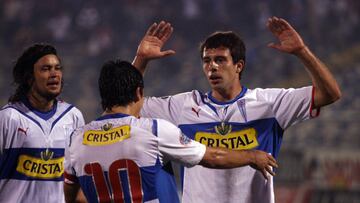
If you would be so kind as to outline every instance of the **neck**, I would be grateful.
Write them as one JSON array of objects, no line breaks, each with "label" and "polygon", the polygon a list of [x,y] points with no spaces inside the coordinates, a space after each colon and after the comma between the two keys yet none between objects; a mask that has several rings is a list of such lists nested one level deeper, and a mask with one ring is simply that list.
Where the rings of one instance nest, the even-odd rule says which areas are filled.
[{"label": "neck", "polygon": [[133,104],[130,104],[126,106],[114,106],[105,110],[106,111],[102,114],[105,115],[120,113],[130,115],[137,117],[139,117],[139,111],[135,110],[137,109],[133,107]]},{"label": "neck", "polygon": [[234,99],[239,95],[242,90],[242,86],[240,85],[232,88],[222,89],[212,89],[212,95],[210,95],[218,101],[222,102],[226,102]]},{"label": "neck", "polygon": [[32,91],[28,95],[28,97],[27,97],[32,107],[40,111],[46,112],[51,110],[53,107],[54,103],[54,99],[49,100],[39,95]]}]

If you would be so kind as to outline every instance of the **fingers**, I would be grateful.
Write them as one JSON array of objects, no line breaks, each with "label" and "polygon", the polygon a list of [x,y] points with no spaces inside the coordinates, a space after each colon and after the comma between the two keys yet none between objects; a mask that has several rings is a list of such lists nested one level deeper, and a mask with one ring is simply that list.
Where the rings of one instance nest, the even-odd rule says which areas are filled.
[{"label": "fingers", "polygon": [[273,176],[277,175],[275,173],[270,166],[266,166],[268,167],[265,167],[265,170]]},{"label": "fingers", "polygon": [[149,28],[146,33],[146,35],[153,36],[156,28],[157,28],[157,23],[153,23]]},{"label": "fingers", "polygon": [[277,175],[275,173],[270,166],[266,166],[266,167],[260,170],[265,179],[269,180],[268,179],[269,177],[268,175],[269,173],[272,177],[273,176]]},{"label": "fingers", "polygon": [[267,173],[265,169],[262,169],[261,172],[263,176],[267,181],[268,179]]},{"label": "fingers", "polygon": [[167,51],[162,51],[161,54],[162,56],[166,56],[173,55],[176,53],[174,50],[165,50]]},{"label": "fingers", "polygon": [[277,162],[273,156],[269,154],[268,155],[269,161],[269,165],[273,167],[278,168]]},{"label": "fingers", "polygon": [[160,39],[161,41],[166,42],[170,37],[173,32],[173,27],[171,25],[170,23],[166,30],[164,30],[163,35]]},{"label": "fingers", "polygon": [[166,41],[171,35],[173,31],[173,28],[170,23],[163,21],[161,21],[161,22],[157,24],[157,23],[152,24],[149,28],[146,33],[146,35],[150,36],[154,36],[158,38],[163,41]]},{"label": "fingers", "polygon": [[279,34],[283,31],[289,29],[293,29],[289,23],[285,20],[281,18],[275,17],[276,16],[269,18],[266,24],[266,25],[270,30],[273,33],[278,35]]}]

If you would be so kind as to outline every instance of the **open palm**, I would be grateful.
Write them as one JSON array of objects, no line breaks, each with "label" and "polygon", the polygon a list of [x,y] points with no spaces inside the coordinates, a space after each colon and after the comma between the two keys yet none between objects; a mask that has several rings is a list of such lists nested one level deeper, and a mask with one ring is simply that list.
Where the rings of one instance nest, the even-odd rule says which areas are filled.
[{"label": "open palm", "polygon": [[166,56],[175,54],[175,51],[171,50],[161,51],[164,45],[172,34],[173,30],[172,26],[168,23],[161,21],[159,24],[155,23],[154,24],[150,26],[145,35],[138,46],[137,55],[138,56],[144,59],[148,60],[165,57]]},{"label": "open palm", "polygon": [[302,39],[298,33],[296,31],[288,22],[283,19],[275,17],[273,17],[268,20],[267,25],[267,26],[274,35],[278,38],[279,42],[278,44],[272,43],[271,42],[268,46],[287,53],[296,53],[306,46],[305,45]]}]

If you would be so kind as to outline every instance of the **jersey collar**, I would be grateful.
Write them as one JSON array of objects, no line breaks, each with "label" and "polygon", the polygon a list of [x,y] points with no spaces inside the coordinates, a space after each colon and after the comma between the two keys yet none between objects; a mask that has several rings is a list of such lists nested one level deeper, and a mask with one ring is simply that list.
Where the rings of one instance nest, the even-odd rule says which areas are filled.
[{"label": "jersey collar", "polygon": [[243,86],[242,87],[242,91],[233,99],[229,101],[221,102],[216,100],[212,95],[212,91],[209,91],[207,94],[208,97],[210,101],[216,104],[221,105],[225,105],[233,103],[244,96],[247,91],[247,88]]},{"label": "jersey collar", "polygon": [[97,121],[109,119],[121,118],[129,116],[131,116],[131,115],[119,113],[116,113],[112,114],[108,114],[100,117],[95,120]]}]

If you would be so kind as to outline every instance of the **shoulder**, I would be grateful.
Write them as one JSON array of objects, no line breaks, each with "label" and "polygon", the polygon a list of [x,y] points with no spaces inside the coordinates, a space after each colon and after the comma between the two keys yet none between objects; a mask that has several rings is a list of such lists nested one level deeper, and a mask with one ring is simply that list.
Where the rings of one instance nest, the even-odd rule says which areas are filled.
[{"label": "shoulder", "polygon": [[307,87],[293,88],[261,88],[249,89],[247,93],[247,97],[249,98],[253,98],[257,100],[264,101],[271,101],[283,98],[284,97],[290,96],[290,98],[292,94],[293,96],[298,95],[310,95],[312,88],[311,86],[305,86]]},{"label": "shoulder", "polygon": [[180,129],[172,123],[166,120],[162,119],[153,119],[156,123],[158,131],[159,132],[170,134],[175,131],[177,132],[181,130]]},{"label": "shoulder", "polygon": [[24,115],[25,117],[24,109],[23,109],[21,104],[19,103],[10,103],[4,106],[0,109],[0,120],[5,120],[12,119],[17,120],[19,116]]},{"label": "shoulder", "polygon": [[83,116],[80,110],[72,104],[66,102],[62,100],[58,100],[58,104],[57,102],[58,108],[59,110],[64,112],[65,113],[69,113],[67,112],[74,114],[74,115],[83,117]]},{"label": "shoulder", "polygon": [[267,97],[275,96],[281,94],[285,92],[290,89],[280,88],[257,88],[253,89],[248,89],[247,94],[247,96],[256,97],[258,99],[265,99],[265,101]]},{"label": "shoulder", "polygon": [[151,96],[145,98],[148,100],[158,99],[167,100],[175,100],[184,99],[190,97],[192,97],[195,93],[196,95],[197,90],[193,90],[193,91],[178,93],[178,94],[163,96],[159,97]]}]

